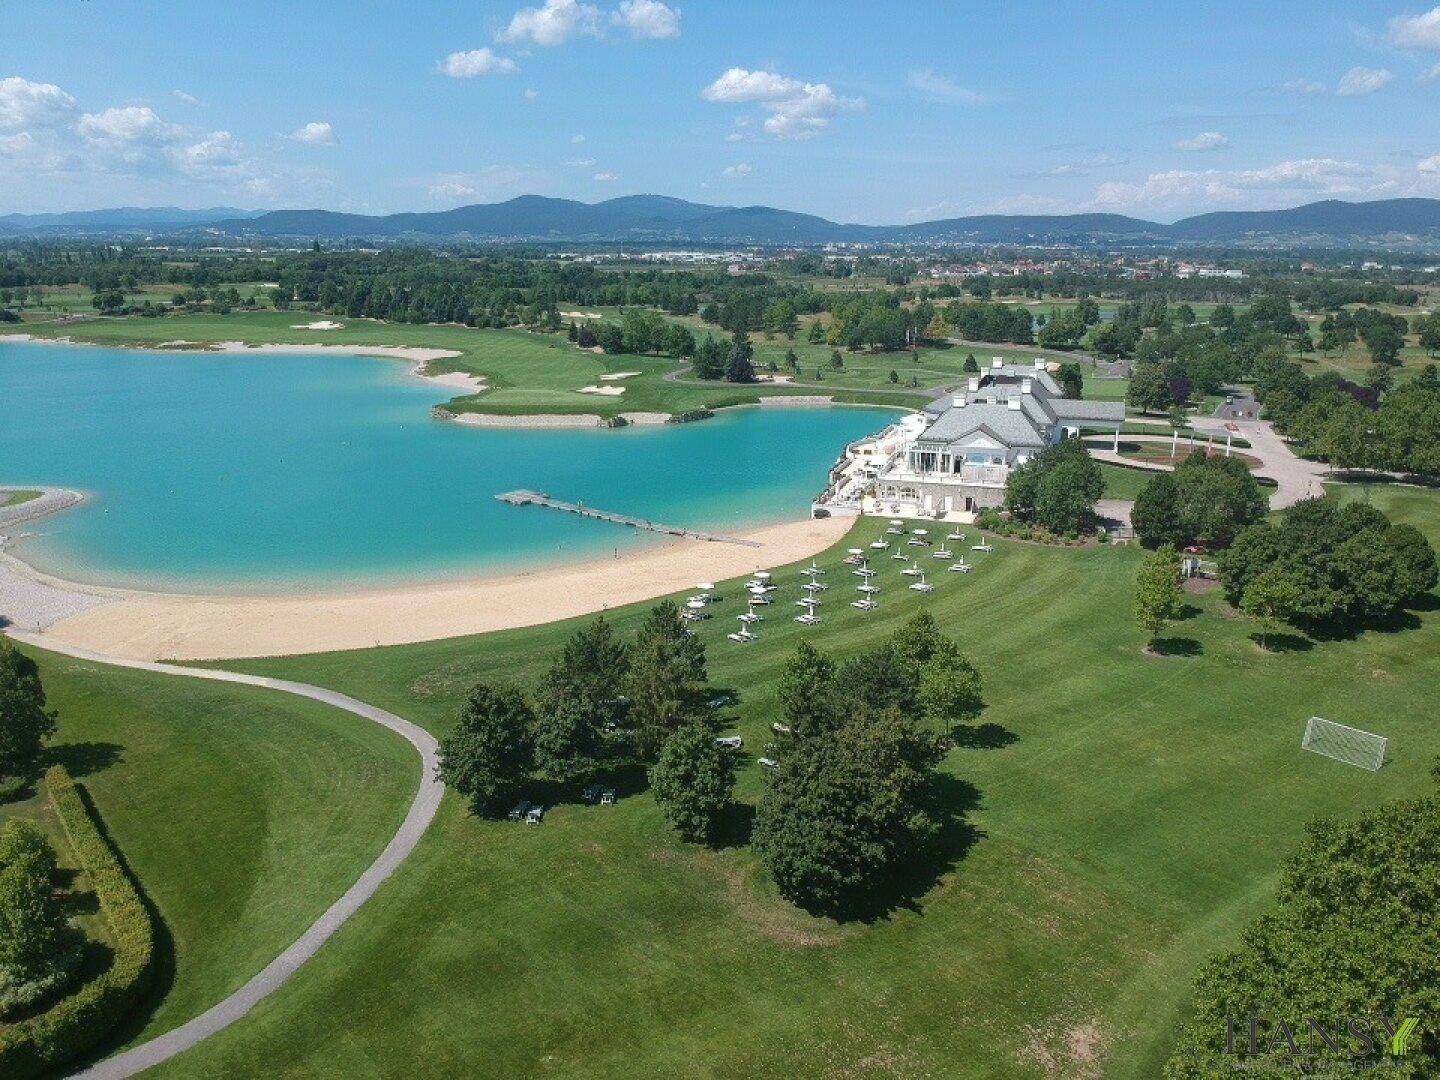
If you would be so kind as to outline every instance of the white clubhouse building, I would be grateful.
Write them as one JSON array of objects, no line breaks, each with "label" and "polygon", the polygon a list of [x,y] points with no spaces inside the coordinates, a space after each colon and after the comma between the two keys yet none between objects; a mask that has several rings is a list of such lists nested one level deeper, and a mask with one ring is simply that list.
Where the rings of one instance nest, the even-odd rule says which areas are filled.
[{"label": "white clubhouse building", "polygon": [[817,511],[935,516],[966,515],[983,508],[1001,506],[1010,470],[1043,448],[1091,429],[1113,430],[1116,441],[1126,413],[1122,401],[1088,401],[1067,398],[1042,359],[1030,367],[1007,365],[997,357],[990,368],[969,378],[967,390],[942,397],[873,436],[850,445],[831,474],[829,487],[816,505]]}]

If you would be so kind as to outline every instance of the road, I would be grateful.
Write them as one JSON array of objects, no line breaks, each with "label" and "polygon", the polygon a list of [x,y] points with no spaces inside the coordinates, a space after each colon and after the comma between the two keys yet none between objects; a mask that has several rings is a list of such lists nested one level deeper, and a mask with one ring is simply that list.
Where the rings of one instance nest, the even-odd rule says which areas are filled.
[{"label": "road", "polygon": [[435,739],[423,729],[391,713],[345,695],[316,686],[234,672],[190,668],[162,663],[116,658],[56,643],[40,635],[13,630],[6,631],[13,639],[77,659],[169,675],[261,687],[312,699],[344,710],[389,729],[407,740],[421,756],[422,772],[419,788],[404,820],[384,850],[356,882],[293,943],[239,989],[197,1017],[156,1038],[132,1047],[75,1075],[93,1080],[122,1080],[168,1060],[241,1019],[262,1000],[285,984],[394,872],[415,848],[437,812],[445,788],[436,775],[438,747]]}]

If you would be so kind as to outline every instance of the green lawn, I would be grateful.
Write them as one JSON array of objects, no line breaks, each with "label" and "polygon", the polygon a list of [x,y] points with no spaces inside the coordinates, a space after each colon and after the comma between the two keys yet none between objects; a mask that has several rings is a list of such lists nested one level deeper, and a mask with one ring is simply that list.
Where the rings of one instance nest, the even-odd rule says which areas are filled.
[{"label": "green lawn", "polygon": [[[840,401],[918,407],[928,400],[919,390],[964,382],[964,359],[973,353],[983,367],[995,356],[1026,365],[1038,357],[1064,360],[1064,354],[1017,346],[933,347],[889,353],[846,353],[839,372],[830,366],[832,348],[754,334],[756,371],[767,377],[771,361],[786,376],[785,353],[793,347],[802,368],[796,382],[818,383],[820,388],[763,382],[752,386],[664,378],[684,366],[669,358],[603,355],[577,349],[562,336],[515,330],[481,330],[451,325],[421,326],[339,318],[343,330],[315,331],[295,328],[322,318],[310,312],[264,312],[223,315],[198,314],[149,318],[108,318],[55,326],[27,325],[25,331],[41,336],[64,336],[98,344],[154,346],[180,339],[200,344],[239,340],[255,344],[325,343],[445,348],[463,355],[433,364],[436,371],[461,370],[484,376],[491,388],[482,395],[457,398],[451,409],[506,415],[545,413],[615,415],[622,412],[670,412],[752,403],[763,396],[827,394]],[[583,386],[602,385],[600,375],[621,372],[639,373],[614,383],[626,389],[620,398],[581,393]],[[1123,399],[1126,380],[1089,379],[1086,396]],[[700,335],[710,330],[694,318],[688,321]],[[615,309],[587,309],[612,317]]]},{"label": "green lawn", "polygon": [[1133,501],[1137,498],[1140,491],[1156,473],[1152,471],[1144,470],[1117,465],[1107,462],[1100,462],[1099,465],[1105,481],[1104,498]]},{"label": "green lawn", "polygon": [[[1440,693],[1440,612],[1419,612],[1410,627],[1265,655],[1251,642],[1252,622],[1229,611],[1216,592],[1192,597],[1197,612],[1172,630],[1184,655],[1147,657],[1129,610],[1138,549],[1056,549],[1001,540],[972,575],[938,574],[939,591],[927,600],[900,588],[894,562],[882,560],[882,611],[866,617],[845,605],[850,582],[835,552],[821,558],[832,586],[818,632],[799,628],[776,603],[752,646],[724,642],[740,603],[733,583],[718,618],[704,625],[714,683],[739,690],[746,763],[765,750],[779,664],[803,635],[840,654],[864,647],[927,602],[947,631],[961,639],[987,680],[987,739],[949,755],[950,797],[970,809],[969,826],[912,904],[867,926],[807,918],[780,901],[748,850],[699,851],[676,842],[647,794],[626,794],[615,808],[559,805],[538,829],[474,820],[451,798],[413,857],[295,980],[244,1021],[154,1075],[409,1076],[1044,1076],[1080,1076],[1155,1077],[1184,1011],[1194,968],[1262,909],[1308,818],[1354,811],[1426,788],[1440,733],[1418,704]],[[249,662],[246,668],[331,685],[444,732],[474,680],[507,677],[532,685],[572,623],[472,638],[361,652]],[[1394,761],[1375,775],[1300,752],[1303,719],[1314,713],[1389,735]],[[1375,488],[1375,502],[1440,541],[1440,497],[1427,491]],[[765,782],[747,763],[740,795],[753,803]],[[1100,1065],[1074,1060],[1070,1046],[1095,1046]],[[864,522],[853,539],[869,540],[880,525]],[[644,609],[615,613],[628,630]],[[776,577],[794,595],[794,571]]]},{"label": "green lawn", "polygon": [[[100,666],[26,648],[38,663],[59,727],[53,751],[88,788],[113,839],[162,917],[162,981],[173,976],[173,985],[128,1034],[142,1038],[160,1034],[203,1011],[259,971],[343,893],[384,847],[408,808],[419,776],[419,759],[404,741],[371,723],[316,703],[279,693]],[[29,813],[53,827],[43,796],[0,807],[0,815]]]},{"label": "green lawn", "polygon": [[43,492],[33,489],[13,489],[0,492],[0,509],[22,505],[40,497]]}]

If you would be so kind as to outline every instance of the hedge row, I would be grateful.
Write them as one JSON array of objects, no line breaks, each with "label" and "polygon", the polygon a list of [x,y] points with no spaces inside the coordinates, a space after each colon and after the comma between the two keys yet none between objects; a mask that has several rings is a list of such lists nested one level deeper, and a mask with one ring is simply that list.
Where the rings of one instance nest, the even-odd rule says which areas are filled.
[{"label": "hedge row", "polygon": [[51,803],[61,822],[79,865],[85,871],[110,929],[114,950],[113,962],[107,970],[44,1013],[0,1032],[0,1077],[21,1080],[50,1072],[92,1049],[149,994],[154,974],[154,929],[149,912],[119,858],[101,831],[100,823],[83,791],[61,765],[50,768],[45,779]]}]

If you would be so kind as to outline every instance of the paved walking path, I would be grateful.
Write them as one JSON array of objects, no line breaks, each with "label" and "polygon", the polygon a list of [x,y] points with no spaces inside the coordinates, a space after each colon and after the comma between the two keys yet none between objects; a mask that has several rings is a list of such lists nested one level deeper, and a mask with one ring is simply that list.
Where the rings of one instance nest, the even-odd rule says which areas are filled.
[{"label": "paved walking path", "polygon": [[422,760],[420,787],[403,822],[382,853],[360,878],[292,944],[242,987],[200,1015],[165,1034],[115,1055],[76,1075],[97,1080],[120,1080],[137,1074],[191,1048],[245,1016],[259,1002],[283,985],[373,894],[414,849],[437,812],[444,788],[436,776],[437,742],[427,731],[393,714],[340,693],[307,684],[219,670],[197,669],[155,662],[115,658],[51,641],[43,636],[10,629],[9,636],[36,647],[87,661],[170,675],[262,687],[309,698],[350,712],[394,731],[416,748]]}]

